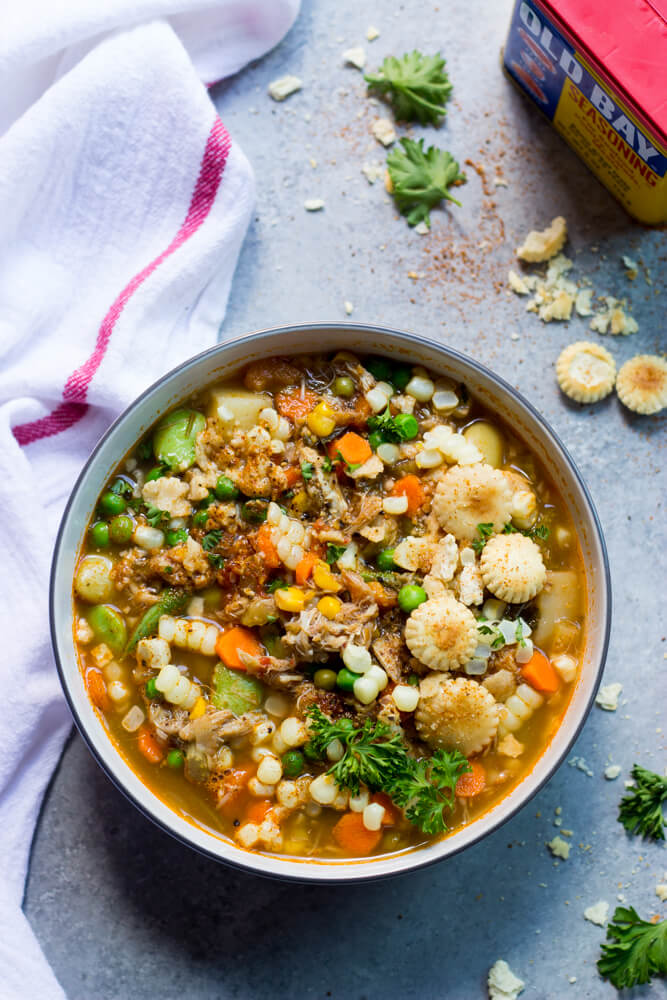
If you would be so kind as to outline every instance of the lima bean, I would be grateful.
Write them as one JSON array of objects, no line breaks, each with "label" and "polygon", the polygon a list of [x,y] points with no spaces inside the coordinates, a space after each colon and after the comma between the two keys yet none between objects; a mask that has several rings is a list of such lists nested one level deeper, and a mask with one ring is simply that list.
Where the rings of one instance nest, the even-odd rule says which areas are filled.
[{"label": "lima bean", "polygon": [[495,468],[499,468],[503,465],[504,451],[504,439],[500,432],[491,424],[486,421],[480,420],[471,424],[463,431],[463,435],[468,441],[476,446],[488,464]]},{"label": "lima bean", "polygon": [[127,630],[122,614],[109,605],[97,605],[88,612],[87,619],[98,642],[105,643],[115,656],[122,655],[127,639]]}]

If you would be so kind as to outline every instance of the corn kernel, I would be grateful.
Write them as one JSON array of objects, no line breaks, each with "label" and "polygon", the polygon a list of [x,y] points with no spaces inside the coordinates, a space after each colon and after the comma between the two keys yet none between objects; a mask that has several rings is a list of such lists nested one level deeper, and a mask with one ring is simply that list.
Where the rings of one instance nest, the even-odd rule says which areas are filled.
[{"label": "corn kernel", "polygon": [[342,605],[340,600],[335,597],[330,596],[321,598],[317,605],[318,609],[322,615],[329,619],[335,618],[339,611]]},{"label": "corn kernel", "polygon": [[300,513],[304,512],[308,509],[310,502],[307,492],[303,489],[300,489],[293,497],[290,505],[292,509]]},{"label": "corn kernel", "polygon": [[291,612],[298,612],[302,611],[305,605],[305,594],[299,587],[289,587],[284,589],[280,589],[275,592],[274,596],[276,604],[280,610]]},{"label": "corn kernel", "polygon": [[307,417],[306,421],[309,428],[313,433],[319,437],[325,437],[332,433],[336,426],[336,421],[334,411],[325,401],[321,401]]},{"label": "corn kernel", "polygon": [[197,719],[204,715],[206,710],[206,700],[200,695],[191,710],[189,716],[191,720]]},{"label": "corn kernel", "polygon": [[328,565],[324,561],[320,561],[314,565],[312,577],[315,585],[318,589],[335,593],[341,589],[341,586],[333,575]]}]

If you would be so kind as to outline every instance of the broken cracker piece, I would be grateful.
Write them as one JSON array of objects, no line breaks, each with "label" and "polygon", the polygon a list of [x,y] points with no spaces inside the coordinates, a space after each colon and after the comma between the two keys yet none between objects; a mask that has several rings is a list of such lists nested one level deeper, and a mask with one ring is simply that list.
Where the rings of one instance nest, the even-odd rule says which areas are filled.
[{"label": "broken cracker piece", "polygon": [[527,262],[541,262],[549,260],[561,250],[567,239],[567,225],[564,217],[560,216],[553,219],[549,227],[542,231],[532,231],[528,234],[523,243],[516,251],[516,255],[521,259]]}]

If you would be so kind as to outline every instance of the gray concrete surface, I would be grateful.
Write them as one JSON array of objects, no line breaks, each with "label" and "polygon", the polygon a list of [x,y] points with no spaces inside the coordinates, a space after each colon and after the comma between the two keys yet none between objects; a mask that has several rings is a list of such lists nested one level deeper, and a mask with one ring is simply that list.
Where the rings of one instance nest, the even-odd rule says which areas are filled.
[{"label": "gray concrete surface", "polygon": [[[664,420],[631,417],[613,397],[593,408],[570,405],[557,390],[552,365],[563,345],[588,336],[583,319],[545,328],[500,287],[521,234],[559,213],[567,217],[578,274],[589,274],[598,290],[628,295],[641,328],[637,335],[605,342],[619,360],[665,347],[663,278],[667,245],[665,233],[642,229],[629,218],[499,72],[499,52],[509,18],[509,2],[361,4],[348,0],[335,4],[307,3],[294,30],[267,58],[213,92],[224,122],[256,167],[258,208],[242,253],[222,338],[281,323],[345,318],[344,300],[354,303],[353,319],[405,328],[452,344],[498,371],[536,403],[566,442],[591,487],[605,529],[614,580],[615,619],[605,679],[625,685],[617,713],[593,710],[574,752],[585,759],[593,777],[565,763],[537,798],[500,830],[464,855],[412,876],[355,888],[302,887],[257,880],[200,858],[159,832],[116,792],[74,735],[50,790],[36,836],[26,899],[27,914],[70,1000],[314,997],[341,1000],[465,1000],[485,996],[485,972],[501,956],[527,981],[526,998],[606,998],[616,993],[594,970],[603,930],[583,920],[583,908],[602,898],[614,906],[620,893],[646,917],[661,910],[654,888],[667,867],[664,849],[628,838],[616,821],[617,804],[633,761],[664,769],[665,618],[664,603]],[[434,213],[432,235],[421,238],[396,216],[380,184],[370,187],[359,170],[364,161],[382,161],[384,153],[367,132],[377,109],[367,103],[360,74],[341,65],[342,49],[365,43],[371,67],[387,53],[439,46],[447,58],[456,93],[446,125],[428,138],[486,166],[490,179],[500,164],[509,184],[485,196],[478,176],[470,166],[461,209]],[[303,77],[304,89],[280,106],[265,94],[268,82],[287,71]],[[556,863],[544,846],[555,834],[555,808],[573,834],[570,860]],[[650,266],[655,281],[627,283],[619,257],[626,252]],[[301,206],[311,196],[325,199],[325,211],[309,215]],[[602,770],[612,761],[622,766],[621,778],[606,782]],[[364,32],[371,22],[381,30],[380,39],[366,45]],[[637,990],[635,996],[663,995],[659,986]]]}]

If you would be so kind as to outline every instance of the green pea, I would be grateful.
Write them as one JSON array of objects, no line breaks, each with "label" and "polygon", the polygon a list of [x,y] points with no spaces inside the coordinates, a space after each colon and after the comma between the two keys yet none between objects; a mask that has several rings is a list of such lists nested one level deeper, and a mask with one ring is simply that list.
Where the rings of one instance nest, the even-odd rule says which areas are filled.
[{"label": "green pea", "polygon": [[126,509],[126,503],[122,496],[109,490],[103,493],[99,501],[99,508],[105,513],[111,515],[115,515],[124,513]]},{"label": "green pea", "polygon": [[242,505],[241,512],[243,518],[250,523],[255,524],[260,524],[266,521],[268,506],[267,501],[258,499],[248,501]]},{"label": "green pea", "polygon": [[396,365],[393,370],[390,376],[390,381],[398,391],[403,391],[412,377],[412,371],[410,367],[406,365]]},{"label": "green pea", "polygon": [[188,536],[187,530],[183,529],[176,530],[168,530],[166,533],[166,540],[168,546],[172,547],[187,540]]},{"label": "green pea", "polygon": [[343,691],[350,692],[353,690],[354,684],[360,675],[354,673],[350,671],[344,666],[342,669],[338,671],[336,682],[338,687]]},{"label": "green pea", "polygon": [[157,688],[156,683],[156,678],[150,678],[147,682],[145,686],[145,690],[146,696],[150,699],[155,699],[161,697],[161,695]]},{"label": "green pea", "polygon": [[333,380],[332,389],[334,395],[344,398],[349,398],[353,396],[355,391],[355,384],[352,378],[345,376],[338,376]]},{"label": "green pea", "polygon": [[223,592],[218,586],[211,586],[200,592],[204,600],[204,605],[207,610],[218,610],[222,605],[222,600]]},{"label": "green pea", "polygon": [[347,718],[342,718],[338,723],[339,728],[347,731],[351,731],[355,728],[352,720]]},{"label": "green pea", "polygon": [[378,569],[386,572],[395,570],[396,566],[394,559],[395,550],[393,548],[389,548],[380,551],[377,556],[376,561]]},{"label": "green pea", "polygon": [[164,466],[156,466],[147,473],[145,481],[147,482],[156,480],[164,476]]},{"label": "green pea", "polygon": [[194,515],[192,519],[194,526],[199,527],[205,527],[209,516],[207,510],[198,510]]},{"label": "green pea", "polygon": [[117,656],[123,652],[127,641],[127,629],[122,615],[112,607],[108,605],[96,605],[88,611],[87,619],[95,635],[96,640],[107,645],[113,654]]},{"label": "green pea", "polygon": [[184,764],[184,755],[181,750],[173,749],[167,753],[166,761],[168,766],[173,769],[180,769]]},{"label": "green pea", "polygon": [[289,750],[282,757],[283,774],[288,778],[296,778],[301,774],[304,768],[305,762],[303,753],[298,750]]},{"label": "green pea", "polygon": [[426,592],[421,586],[410,584],[406,584],[398,591],[398,602],[399,606],[405,613],[409,613],[413,611],[428,599]]},{"label": "green pea", "polygon": [[394,425],[397,432],[403,440],[410,440],[416,437],[419,431],[419,425],[417,420],[412,414],[400,413],[394,417]]},{"label": "green pea", "polygon": [[407,683],[411,686],[419,687],[420,682],[420,677],[416,674],[413,673],[409,675]]},{"label": "green pea", "polygon": [[315,673],[313,679],[315,686],[321,689],[330,691],[336,687],[337,680],[337,676],[335,671],[328,669],[318,669]]},{"label": "green pea", "polygon": [[386,359],[378,357],[369,357],[364,362],[364,366],[374,377],[378,381],[390,381],[392,372],[392,366]]},{"label": "green pea", "polygon": [[134,524],[131,518],[125,514],[121,514],[112,518],[109,527],[109,534],[111,541],[117,544],[126,544],[130,539],[134,530]]},{"label": "green pea", "polygon": [[373,451],[376,451],[379,445],[381,445],[384,441],[384,437],[381,431],[374,431],[369,435],[368,440],[369,444]]},{"label": "green pea", "polygon": [[239,490],[232,480],[227,476],[221,475],[218,479],[214,489],[215,495],[219,500],[225,500],[236,499],[239,495]]},{"label": "green pea", "polygon": [[90,530],[91,537],[94,545],[100,548],[106,548],[109,546],[110,536],[108,523],[103,521],[99,521],[92,526]]},{"label": "green pea", "polygon": [[197,436],[204,428],[206,424],[206,419],[203,414],[191,409],[182,408],[174,411],[163,418],[156,427],[153,438],[153,448],[156,459],[171,470],[181,472],[193,465],[196,457],[195,446]]}]

